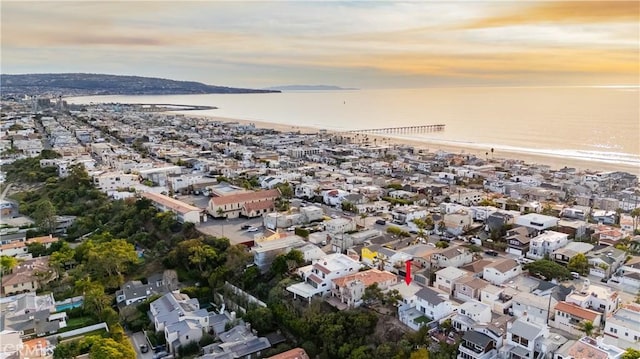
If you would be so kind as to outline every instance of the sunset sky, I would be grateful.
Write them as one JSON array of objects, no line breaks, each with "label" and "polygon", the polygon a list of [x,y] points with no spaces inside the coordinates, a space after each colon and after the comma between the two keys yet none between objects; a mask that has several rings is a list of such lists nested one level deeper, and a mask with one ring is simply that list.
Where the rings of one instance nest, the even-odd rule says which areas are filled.
[{"label": "sunset sky", "polygon": [[1,73],[85,72],[151,76],[237,87],[262,87],[292,84],[323,84],[364,88],[455,86],[637,85],[640,81],[640,2],[590,1],[547,2],[529,1],[419,1],[411,2],[377,1],[340,2],[276,1],[119,1],[107,2],[1,1]]}]

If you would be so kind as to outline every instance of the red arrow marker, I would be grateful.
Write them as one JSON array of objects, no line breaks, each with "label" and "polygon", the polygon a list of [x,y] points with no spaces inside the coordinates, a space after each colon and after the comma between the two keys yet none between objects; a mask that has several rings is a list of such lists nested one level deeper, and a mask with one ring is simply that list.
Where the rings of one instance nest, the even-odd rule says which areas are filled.
[{"label": "red arrow marker", "polygon": [[411,276],[411,260],[407,260],[406,263],[406,268],[405,281],[407,285],[410,285],[411,281],[412,281]]}]

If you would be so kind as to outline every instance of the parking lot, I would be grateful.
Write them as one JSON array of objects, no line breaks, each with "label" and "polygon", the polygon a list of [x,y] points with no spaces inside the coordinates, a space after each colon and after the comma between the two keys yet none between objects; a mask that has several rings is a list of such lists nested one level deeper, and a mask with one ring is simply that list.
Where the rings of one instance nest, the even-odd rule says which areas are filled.
[{"label": "parking lot", "polygon": [[[256,235],[262,235],[265,230],[262,223],[262,218],[255,218],[249,219],[245,218],[227,219],[215,219],[209,216],[207,221],[196,226],[197,229],[202,232],[209,235],[219,237],[225,237],[229,239],[231,244],[238,244],[252,241]],[[258,228],[258,231],[252,232],[242,228],[243,225],[252,226]]]}]

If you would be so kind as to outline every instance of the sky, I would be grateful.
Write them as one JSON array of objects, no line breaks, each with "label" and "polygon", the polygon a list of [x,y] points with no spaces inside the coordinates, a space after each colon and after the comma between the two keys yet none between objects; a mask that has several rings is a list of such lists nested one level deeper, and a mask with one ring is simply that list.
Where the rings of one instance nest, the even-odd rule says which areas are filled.
[{"label": "sky", "polygon": [[295,84],[319,84],[364,88],[386,88],[448,86],[547,86],[636,85],[640,83],[640,1],[468,1],[464,0],[400,2],[394,1],[194,1],[40,1],[36,2],[1,0],[1,70],[3,74],[78,72],[147,76],[196,81],[216,85],[259,88]]}]

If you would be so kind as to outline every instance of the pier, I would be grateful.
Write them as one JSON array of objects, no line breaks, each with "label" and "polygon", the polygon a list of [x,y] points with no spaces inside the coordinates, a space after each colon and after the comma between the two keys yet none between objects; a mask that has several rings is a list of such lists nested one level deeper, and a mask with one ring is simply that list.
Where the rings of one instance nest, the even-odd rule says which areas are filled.
[{"label": "pier", "polygon": [[422,133],[437,132],[444,131],[446,125],[442,124],[434,124],[432,125],[409,126],[399,127],[380,128],[372,129],[364,129],[347,131],[344,133],[365,134],[403,134]]}]

